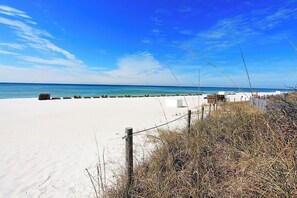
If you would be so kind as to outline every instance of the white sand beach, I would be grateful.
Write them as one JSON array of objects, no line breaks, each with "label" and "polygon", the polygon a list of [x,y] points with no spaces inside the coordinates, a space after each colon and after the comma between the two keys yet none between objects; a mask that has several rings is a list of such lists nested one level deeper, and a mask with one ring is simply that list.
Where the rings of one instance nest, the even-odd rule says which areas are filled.
[{"label": "white sand beach", "polygon": [[[186,100],[190,108],[198,107],[198,96],[176,96],[171,97],[116,98],[82,99],[39,101],[35,99],[0,99],[0,106],[0,197],[94,197],[92,186],[85,170],[87,168],[91,170],[96,166],[97,154],[94,134],[96,135],[101,156],[104,150],[107,167],[113,164],[124,165],[124,149],[125,143],[123,139],[125,127],[133,127],[134,131],[154,126],[166,122],[162,108],[163,106],[168,122],[186,113],[188,108],[167,107],[165,101],[170,98]],[[230,102],[243,100],[251,95],[241,93],[230,96]],[[185,118],[170,125],[170,128],[185,126]],[[206,102],[205,96],[200,96],[200,105]],[[141,138],[135,140],[135,145],[141,144]],[[108,180],[112,180],[112,175],[108,173]]]}]

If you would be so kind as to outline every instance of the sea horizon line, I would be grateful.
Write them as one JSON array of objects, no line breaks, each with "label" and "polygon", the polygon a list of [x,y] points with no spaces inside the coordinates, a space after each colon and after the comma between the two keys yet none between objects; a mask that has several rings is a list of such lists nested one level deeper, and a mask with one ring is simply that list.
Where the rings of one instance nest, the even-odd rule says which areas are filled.
[{"label": "sea horizon line", "polygon": [[[133,84],[105,84],[85,83],[55,83],[37,82],[0,82],[0,84],[4,84],[19,85],[23,84],[28,85],[55,85],[74,86],[122,86],[141,87],[166,87],[185,88],[198,88],[200,87],[199,86],[181,85],[153,85]],[[250,89],[249,87],[233,87],[225,86],[227,87],[221,86],[202,86],[199,88],[223,88],[226,89],[226,88],[237,89]],[[290,90],[290,88],[284,88],[270,87],[272,88],[266,87],[253,87],[252,89],[271,89],[275,90],[279,89],[284,90]]]}]

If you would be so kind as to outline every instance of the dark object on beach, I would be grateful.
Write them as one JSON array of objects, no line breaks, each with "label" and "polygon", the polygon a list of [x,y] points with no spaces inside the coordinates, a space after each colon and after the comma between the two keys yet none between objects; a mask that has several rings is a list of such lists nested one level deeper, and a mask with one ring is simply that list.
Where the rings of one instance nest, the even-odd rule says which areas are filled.
[{"label": "dark object on beach", "polygon": [[55,97],[51,98],[51,100],[60,100],[62,98],[58,97]]},{"label": "dark object on beach", "polygon": [[70,97],[63,97],[63,99],[73,99]]},{"label": "dark object on beach", "polygon": [[151,95],[144,95],[144,97],[149,97]]},{"label": "dark object on beach", "polygon": [[87,99],[91,99],[91,97],[87,96],[83,98]]},{"label": "dark object on beach", "polygon": [[95,96],[92,98],[100,98],[100,96]]},{"label": "dark object on beach", "polygon": [[79,96],[76,96],[75,94],[74,99],[81,99],[83,97]]},{"label": "dark object on beach", "polygon": [[125,97],[132,97],[129,95],[125,95]]},{"label": "dark object on beach", "polygon": [[207,99],[209,104],[214,104],[218,102],[223,102],[225,98],[225,96],[224,95],[212,94],[211,95],[207,95]]},{"label": "dark object on beach", "polygon": [[50,94],[46,93],[43,93],[39,94],[38,100],[50,100]]}]

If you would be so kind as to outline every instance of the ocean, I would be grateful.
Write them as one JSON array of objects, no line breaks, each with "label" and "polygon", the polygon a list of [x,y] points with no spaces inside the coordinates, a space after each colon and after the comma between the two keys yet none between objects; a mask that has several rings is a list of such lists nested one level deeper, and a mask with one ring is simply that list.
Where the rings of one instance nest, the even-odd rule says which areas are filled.
[{"label": "ocean", "polygon": [[[166,94],[164,95],[183,94],[198,94],[198,87],[188,87],[166,86],[153,86],[131,85],[97,85],[75,84],[51,84],[29,83],[0,83],[0,99],[15,98],[37,98],[40,93],[47,93],[51,94],[51,97],[69,97],[77,95],[82,96],[99,96],[103,95],[114,96],[119,96],[130,95],[132,96]],[[238,88],[224,87],[201,87],[199,92],[204,94],[217,93],[218,91],[233,92],[237,92],[240,90]],[[253,90],[260,92],[290,91],[287,89],[279,89],[257,88],[253,88]],[[249,92],[251,90],[248,88],[243,88],[239,91]]]}]

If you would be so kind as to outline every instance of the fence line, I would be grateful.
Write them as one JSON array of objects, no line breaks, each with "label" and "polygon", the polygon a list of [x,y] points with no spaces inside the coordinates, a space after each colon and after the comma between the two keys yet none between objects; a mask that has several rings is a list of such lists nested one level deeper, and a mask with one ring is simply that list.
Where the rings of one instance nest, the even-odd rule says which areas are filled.
[{"label": "fence line", "polygon": [[179,117],[175,119],[170,121],[156,126],[149,128],[138,131],[133,133],[133,135],[136,134],[148,131],[153,129],[157,129],[158,128],[169,124],[179,120],[187,116],[189,114],[185,114],[185,115]]},{"label": "fence line", "polygon": [[[175,119],[159,125],[157,125],[153,127],[148,128],[134,132],[133,131],[133,135],[134,135],[148,131],[159,128],[166,125],[170,124],[183,118],[187,116],[188,116],[188,120],[190,120],[192,116],[193,115],[197,114],[198,116],[198,120],[199,118],[199,114],[200,112],[198,108],[192,108],[188,110],[188,113],[181,116]],[[204,115],[204,105],[201,109],[201,118],[203,121]],[[213,104],[213,110],[217,110],[217,104]],[[209,106],[209,112],[208,112],[210,115],[211,111],[211,103]],[[126,137],[126,135],[121,138],[123,139],[127,138]],[[198,111],[196,111],[192,112],[193,109]],[[188,115],[191,114],[191,116]],[[189,127],[189,124],[188,125]]]},{"label": "fence line", "polygon": [[268,99],[264,98],[253,98],[252,97],[251,102],[250,104],[254,107],[255,107],[261,111],[264,112],[268,111],[267,110],[267,106],[268,108],[269,103]]},{"label": "fence line", "polygon": [[[126,153],[126,168],[127,180],[125,192],[125,196],[126,198],[130,198],[131,197],[131,193],[130,191],[133,184],[133,137],[135,134],[139,134],[144,132],[164,126],[179,120],[187,116],[187,130],[189,134],[191,130],[191,116],[193,115],[191,110],[189,108],[186,114],[179,117],[175,119],[165,123],[152,127],[134,132],[133,133],[133,128],[126,128],[125,131],[125,135],[123,138],[126,142],[126,147],[125,145]],[[217,110],[217,104],[209,104],[209,115],[210,115],[212,109],[213,111]],[[202,106],[201,111],[201,118],[203,121],[204,113],[204,106]],[[197,110],[198,120],[200,116],[199,114],[200,112],[198,108],[194,109]],[[214,107],[213,108],[213,109],[210,108]],[[195,113],[195,112],[196,111],[192,112]]]},{"label": "fence line", "polygon": [[[256,97],[252,97],[250,101],[250,105],[258,109],[263,112],[267,112],[267,111],[271,106],[271,104],[270,97],[274,95],[265,95],[267,96]],[[282,100],[287,101],[287,99],[288,93],[284,93],[280,95],[278,95]]]}]

